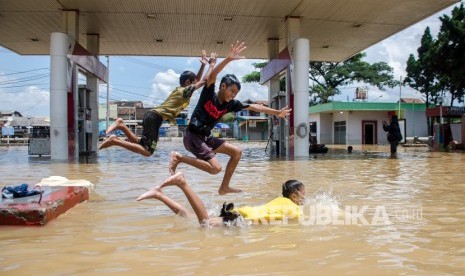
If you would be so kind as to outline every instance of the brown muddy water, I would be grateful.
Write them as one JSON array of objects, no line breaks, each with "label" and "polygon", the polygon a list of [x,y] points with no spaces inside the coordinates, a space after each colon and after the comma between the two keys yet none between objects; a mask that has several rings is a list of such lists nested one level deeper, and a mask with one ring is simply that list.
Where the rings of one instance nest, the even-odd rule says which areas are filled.
[{"label": "brown muddy water", "polygon": [[[218,196],[217,192],[223,173],[213,176],[183,164],[177,169],[184,171],[186,178],[203,200],[211,213],[217,213],[223,201],[234,202],[237,206],[262,204],[279,195],[282,183],[288,179],[299,179],[306,185],[307,202],[303,209],[307,219],[296,222],[280,223],[205,229],[200,227],[195,219],[184,219],[174,214],[158,200],[136,201],[137,196],[161,182],[168,174],[168,156],[170,151],[183,149],[181,141],[161,141],[154,156],[145,158],[118,148],[104,149],[93,163],[81,164],[52,164],[49,158],[28,156],[26,147],[0,147],[0,164],[1,186],[23,183],[33,184],[54,174],[73,179],[86,179],[95,184],[88,201],[78,205],[43,227],[0,226],[0,275],[204,275],[323,275],[440,275],[465,274],[465,194],[464,153],[433,153],[426,148],[399,148],[398,159],[390,159],[387,146],[363,147],[355,145],[353,154],[347,154],[342,147],[331,146],[328,155],[314,155],[304,160],[270,160],[264,150],[267,143],[247,143],[231,142],[243,147],[243,155],[232,181],[232,186],[243,189],[241,194]],[[352,214],[350,219],[331,218],[314,206],[322,206]],[[188,206],[188,202],[176,187],[167,187],[165,193]],[[219,155],[224,167],[228,159]]]}]

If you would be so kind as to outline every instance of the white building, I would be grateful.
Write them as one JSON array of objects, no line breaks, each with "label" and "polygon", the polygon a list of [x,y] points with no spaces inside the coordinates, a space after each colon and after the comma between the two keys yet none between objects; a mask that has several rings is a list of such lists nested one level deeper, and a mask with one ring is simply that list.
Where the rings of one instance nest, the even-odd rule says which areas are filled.
[{"label": "white building", "polygon": [[399,114],[399,106],[400,110],[399,122],[402,134],[404,138],[417,136],[421,137],[428,136],[428,130],[426,114],[426,105],[423,103],[410,102],[412,103],[395,103],[361,102],[333,102],[317,105],[309,107],[309,114],[310,134],[317,137],[318,143],[327,144],[345,144],[349,145],[360,144],[387,144],[386,133],[383,129],[382,124],[383,120],[388,121],[389,114]]}]

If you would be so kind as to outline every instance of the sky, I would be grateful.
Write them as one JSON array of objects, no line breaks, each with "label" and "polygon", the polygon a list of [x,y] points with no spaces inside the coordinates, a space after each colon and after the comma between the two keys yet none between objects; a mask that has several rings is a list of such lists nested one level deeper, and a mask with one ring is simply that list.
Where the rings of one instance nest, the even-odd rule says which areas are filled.
[{"label": "sky", "polygon": [[[143,101],[145,108],[159,105],[179,83],[179,74],[185,70],[197,71],[200,65],[199,57],[180,57],[110,56],[109,61],[110,65],[109,100]],[[18,111],[24,116],[42,116],[49,117],[50,111],[50,56],[22,56],[0,46],[0,111]],[[445,14],[450,15],[454,5],[364,50],[367,55],[363,60],[370,63],[381,62],[387,62],[393,69],[394,78],[398,80],[406,76],[406,62],[410,54],[416,54],[425,28],[429,26],[434,37],[438,33],[440,26],[439,17]],[[397,87],[381,91],[375,87],[368,86],[368,102],[398,102],[400,93],[403,97],[423,98],[420,93],[408,87]],[[268,88],[257,83],[242,83],[242,88],[236,99],[241,100],[267,100]],[[224,74],[233,73],[241,80],[244,75],[254,71],[253,64],[262,60],[243,59],[231,62],[226,67],[219,75],[218,80]],[[340,88],[341,94],[334,97],[335,101],[352,101],[357,86],[365,86],[365,84],[354,84],[349,86]],[[107,96],[107,84],[100,85],[99,102],[105,105]],[[198,100],[199,93],[195,93],[188,108],[191,113]],[[107,61],[105,56],[99,59],[106,65]],[[84,78],[80,76],[80,83],[85,82]]]}]

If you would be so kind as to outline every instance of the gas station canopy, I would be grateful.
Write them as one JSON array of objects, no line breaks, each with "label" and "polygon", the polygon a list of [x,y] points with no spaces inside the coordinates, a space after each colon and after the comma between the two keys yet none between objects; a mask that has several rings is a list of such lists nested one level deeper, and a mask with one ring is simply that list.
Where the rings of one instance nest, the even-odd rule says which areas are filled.
[{"label": "gas station canopy", "polygon": [[443,9],[459,1],[453,0],[246,0],[39,0],[9,1],[0,0],[0,45],[23,55],[50,55],[50,35],[54,32],[64,32],[66,23],[63,11],[69,10],[79,12],[79,43],[85,47],[87,34],[99,34],[100,55],[192,56],[197,56],[202,48],[208,52],[217,51],[221,57],[228,53],[230,44],[238,40],[247,42],[246,58],[268,58],[268,39],[280,39],[280,50],[286,46],[285,19],[291,17],[300,17],[300,36],[310,40],[310,60],[325,61],[342,61],[374,44]]}]

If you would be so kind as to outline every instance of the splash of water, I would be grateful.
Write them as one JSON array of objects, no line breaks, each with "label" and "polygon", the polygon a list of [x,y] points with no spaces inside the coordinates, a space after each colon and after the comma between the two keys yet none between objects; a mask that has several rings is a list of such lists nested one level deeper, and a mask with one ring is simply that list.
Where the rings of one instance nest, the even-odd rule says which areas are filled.
[{"label": "splash of water", "polygon": [[304,202],[304,206],[310,205],[321,206],[330,207],[333,209],[339,209],[340,207],[341,200],[339,195],[334,194],[333,190],[332,189],[326,190],[320,189],[312,195],[310,197],[306,197]]}]

